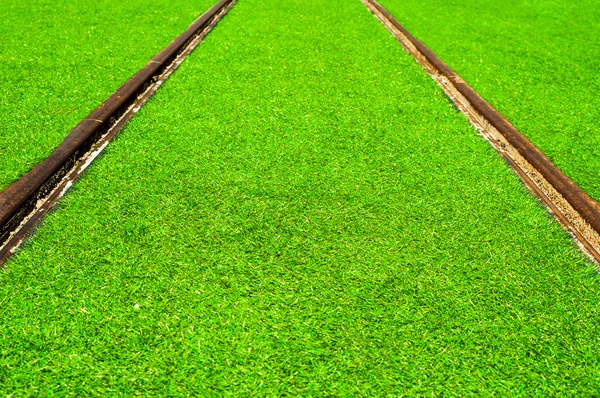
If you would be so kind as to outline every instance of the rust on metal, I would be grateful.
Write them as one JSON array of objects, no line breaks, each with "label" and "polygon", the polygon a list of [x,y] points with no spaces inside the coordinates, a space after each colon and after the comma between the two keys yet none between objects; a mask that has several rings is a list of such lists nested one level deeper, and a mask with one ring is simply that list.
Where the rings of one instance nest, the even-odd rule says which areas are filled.
[{"label": "rust on metal", "polygon": [[470,121],[510,165],[526,186],[546,207],[573,237],[579,246],[596,264],[600,264],[600,205],[571,180],[505,118],[486,101],[458,75],[421,42],[413,36],[386,10],[374,0],[362,0],[365,5],[388,29],[399,41],[407,52],[412,55],[440,86]]},{"label": "rust on metal", "polygon": [[3,266],[10,256],[84,171],[139,109],[145,103],[228,11],[235,4],[236,0],[221,0],[191,24],[189,28],[149,61],[146,66],[134,75],[103,103],[72,129],[62,142],[51,155],[0,193],[0,266]]}]

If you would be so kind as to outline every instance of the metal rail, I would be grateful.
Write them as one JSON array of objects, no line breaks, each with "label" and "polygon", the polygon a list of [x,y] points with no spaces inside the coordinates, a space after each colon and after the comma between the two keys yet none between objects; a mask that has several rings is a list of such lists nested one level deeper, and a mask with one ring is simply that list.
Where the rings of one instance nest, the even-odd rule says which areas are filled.
[{"label": "metal rail", "polygon": [[221,0],[200,17],[185,31],[154,57],[138,72],[127,81],[113,94],[71,130],[67,136],[51,155],[0,193],[0,268],[6,261],[83,172],[133,116],[146,102],[228,11],[235,4],[236,0]]},{"label": "metal rail", "polygon": [[388,29],[399,41],[407,52],[412,55],[440,86],[472,123],[508,163],[530,191],[543,203],[548,210],[571,235],[579,246],[596,264],[600,266],[600,205],[571,180],[505,118],[487,102],[449,67],[432,51],[407,31],[396,19],[375,0],[361,0],[365,5]]}]

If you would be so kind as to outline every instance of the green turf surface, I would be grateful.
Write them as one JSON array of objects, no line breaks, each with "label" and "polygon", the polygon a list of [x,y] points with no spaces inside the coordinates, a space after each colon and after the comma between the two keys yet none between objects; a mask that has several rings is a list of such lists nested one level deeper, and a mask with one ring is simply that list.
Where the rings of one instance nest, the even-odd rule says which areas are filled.
[{"label": "green turf surface", "polygon": [[518,0],[495,1],[489,0],[429,0],[380,0],[381,4],[416,37],[421,40],[503,114],[559,167],[594,198],[600,201],[600,125],[598,121],[600,105],[600,41],[597,36],[600,29],[600,3],[596,0],[577,0],[573,1],[547,0],[526,1]]},{"label": "green turf surface", "polygon": [[600,383],[599,277],[561,229],[531,197],[499,157],[444,98],[441,91],[360,2],[313,0],[293,1],[241,0],[99,159],[0,276],[0,384],[4,392],[37,395],[229,395],[382,396],[411,395],[581,395],[597,393]]},{"label": "green turf surface", "polygon": [[83,0],[1,0],[0,5],[0,189],[3,189],[49,155],[75,125],[101,103],[123,83],[213,4],[217,0],[129,0],[125,1],[101,0],[91,2]]}]

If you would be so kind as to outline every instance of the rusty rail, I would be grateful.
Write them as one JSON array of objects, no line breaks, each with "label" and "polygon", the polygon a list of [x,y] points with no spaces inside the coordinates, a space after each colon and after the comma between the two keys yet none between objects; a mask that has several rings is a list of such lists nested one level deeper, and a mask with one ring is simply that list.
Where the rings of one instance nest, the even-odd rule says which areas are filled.
[{"label": "rusty rail", "polygon": [[474,125],[490,143],[507,161],[526,186],[546,207],[572,236],[587,255],[600,265],[600,205],[588,195],[556,166],[506,119],[476,92],[432,51],[412,35],[386,10],[376,0],[362,0],[365,5],[390,31],[400,42],[408,53],[413,56],[442,88]]},{"label": "rusty rail", "polygon": [[221,0],[191,24],[189,28],[149,61],[144,67],[128,80],[113,94],[71,130],[67,136],[51,155],[0,193],[0,266],[3,266],[5,262],[87,167],[153,94],[235,3],[236,0]]}]

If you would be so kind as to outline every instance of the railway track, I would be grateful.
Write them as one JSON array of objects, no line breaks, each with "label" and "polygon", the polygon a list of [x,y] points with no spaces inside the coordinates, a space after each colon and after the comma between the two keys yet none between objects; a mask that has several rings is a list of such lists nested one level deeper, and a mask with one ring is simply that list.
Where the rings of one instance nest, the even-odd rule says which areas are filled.
[{"label": "railway track", "polygon": [[135,114],[152,96],[219,21],[235,4],[236,0],[221,0],[190,25],[188,29],[179,36],[153,58],[103,103],[72,129],[64,140],[50,156],[0,193],[0,266],[2,266],[59,200]]},{"label": "railway track", "polygon": [[[229,10],[237,0],[221,0],[192,24],[184,33],[177,38],[71,131],[58,148],[46,159],[0,194],[0,266],[2,266],[57,202],[118,133]],[[527,187],[570,234],[578,245],[596,264],[600,264],[600,205],[590,197],[561,171],[551,161],[429,49],[401,26],[383,7],[373,0],[361,0],[400,42],[406,51],[411,54],[440,86],[480,133],[509,164]]]},{"label": "railway track", "polygon": [[537,197],[546,208],[572,237],[581,250],[600,267],[600,204],[588,195],[556,166],[503,116],[486,101],[432,51],[412,35],[383,7],[376,0],[361,0],[364,4],[396,38],[407,52],[423,67],[493,148],[505,159],[532,194]]}]

